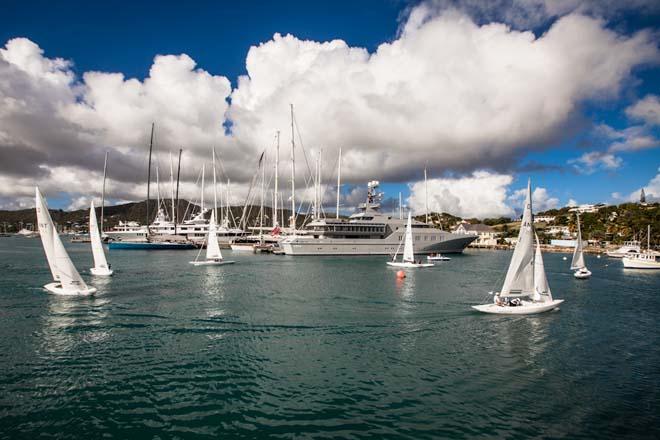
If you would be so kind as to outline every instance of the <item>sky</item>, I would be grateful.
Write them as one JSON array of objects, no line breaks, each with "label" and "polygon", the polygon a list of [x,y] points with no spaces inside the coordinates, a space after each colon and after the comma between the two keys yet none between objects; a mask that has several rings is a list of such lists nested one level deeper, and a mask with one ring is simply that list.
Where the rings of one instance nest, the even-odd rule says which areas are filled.
[{"label": "sky", "polygon": [[[282,202],[289,204],[291,128],[289,104],[293,104],[296,124],[297,198],[308,202],[314,192],[305,185],[314,161],[321,151],[325,210],[334,211],[338,149],[342,148],[341,210],[348,212],[364,199],[367,180],[381,180],[388,210],[395,207],[401,191],[406,207],[419,214],[429,209],[467,217],[514,216],[519,210],[528,177],[533,181],[535,211],[583,203],[620,203],[637,199],[643,187],[649,199],[660,199],[660,4],[656,1],[498,0],[484,3],[475,0],[264,2],[107,2],[4,2],[0,35],[0,210],[33,207],[34,185],[39,185],[53,208],[78,209],[100,201],[104,153],[109,153],[107,196],[111,203],[145,199],[149,131],[155,122],[155,156],[161,182],[160,191],[169,195],[170,152],[183,148],[182,196],[199,200],[199,173],[206,163],[206,200],[212,199],[210,158],[213,147],[218,155],[218,190],[223,198],[230,179],[231,203],[242,204],[256,175],[259,156],[263,152],[272,191],[276,132],[280,131],[280,188]],[[423,183],[423,168],[428,170],[428,184]]]}]

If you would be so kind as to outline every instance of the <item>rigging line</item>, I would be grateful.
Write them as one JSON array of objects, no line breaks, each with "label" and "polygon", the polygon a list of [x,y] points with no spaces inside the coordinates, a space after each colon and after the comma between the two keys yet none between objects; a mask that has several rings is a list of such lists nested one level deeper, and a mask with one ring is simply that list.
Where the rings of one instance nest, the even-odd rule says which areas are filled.
[{"label": "rigging line", "polygon": [[[189,211],[190,208],[190,212],[191,216],[193,210],[189,207],[191,207],[192,201],[190,200],[188,200],[188,204],[185,211],[184,210],[184,214],[182,218],[182,222],[180,223],[183,223],[183,218],[184,220],[187,216]],[[195,182],[195,187],[198,185],[201,179],[201,168],[200,171]],[[196,199],[192,199],[195,201],[196,201]]]}]

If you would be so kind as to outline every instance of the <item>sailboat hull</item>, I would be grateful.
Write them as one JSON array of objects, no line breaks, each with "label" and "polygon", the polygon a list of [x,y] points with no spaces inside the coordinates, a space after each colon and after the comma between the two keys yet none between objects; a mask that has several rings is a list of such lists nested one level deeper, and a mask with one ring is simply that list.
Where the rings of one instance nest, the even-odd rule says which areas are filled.
[{"label": "sailboat hull", "polygon": [[73,290],[69,289],[63,289],[61,283],[57,282],[53,282],[48,284],[43,287],[51,293],[59,295],[74,296],[84,296],[93,294],[98,290],[93,287],[87,287],[83,289],[77,289]]},{"label": "sailboat hull", "polygon": [[590,271],[585,268],[586,269],[576,271],[573,276],[577,279],[588,279],[592,274]]},{"label": "sailboat hull", "polygon": [[221,265],[232,264],[236,261],[218,260],[220,261],[212,260],[202,260],[198,261],[190,261],[189,264],[196,266],[217,266]]},{"label": "sailboat hull", "polygon": [[510,315],[521,315],[536,314],[546,312],[558,308],[559,305],[565,301],[562,299],[557,299],[549,302],[541,303],[527,302],[523,300],[523,305],[515,306],[498,305],[494,303],[472,306],[472,308],[484,313]]},{"label": "sailboat hull", "polygon": [[95,268],[90,268],[90,272],[92,275],[99,276],[112,276],[114,272],[113,270],[106,268],[99,268],[93,267]]},{"label": "sailboat hull", "polygon": [[421,263],[399,262],[387,262],[387,265],[395,267],[408,268],[421,268],[432,267],[435,265],[432,263]]}]

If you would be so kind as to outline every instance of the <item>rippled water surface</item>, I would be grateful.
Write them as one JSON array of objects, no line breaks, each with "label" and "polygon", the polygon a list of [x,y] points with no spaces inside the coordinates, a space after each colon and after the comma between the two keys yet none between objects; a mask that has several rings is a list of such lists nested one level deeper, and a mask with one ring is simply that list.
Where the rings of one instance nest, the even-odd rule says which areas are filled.
[{"label": "rippled water surface", "polygon": [[[573,279],[561,254],[545,254],[549,281],[555,296],[566,300],[561,310],[532,317],[495,317],[472,311],[469,306],[488,300],[487,292],[500,286],[508,262],[509,252],[471,251],[430,269],[414,271],[401,283],[382,258],[297,257],[225,254],[238,264],[220,267],[191,267],[196,251],[109,251],[109,258],[117,273],[112,279],[90,281],[99,289],[95,297],[67,298],[47,294],[41,287],[50,279],[40,240],[0,237],[0,438],[9,438],[431,438],[660,438],[660,273],[624,271],[619,260],[586,256],[594,277],[586,282]],[[87,244],[68,245],[72,258],[87,280],[91,254]]]}]

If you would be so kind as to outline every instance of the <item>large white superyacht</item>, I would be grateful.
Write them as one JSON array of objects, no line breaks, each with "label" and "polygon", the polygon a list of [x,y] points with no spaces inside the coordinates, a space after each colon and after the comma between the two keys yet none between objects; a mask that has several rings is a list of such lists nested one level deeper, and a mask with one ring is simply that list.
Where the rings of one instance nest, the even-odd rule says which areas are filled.
[{"label": "large white superyacht", "polygon": [[[367,201],[358,207],[358,211],[346,219],[316,219],[307,225],[307,234],[290,236],[282,240],[280,244],[286,255],[390,255],[396,252],[406,230],[406,220],[379,212],[382,194],[377,191],[379,181],[373,181],[368,184]],[[412,221],[412,231],[416,254],[451,253],[461,253],[477,236],[448,232],[435,228],[429,224],[417,221]]]}]

